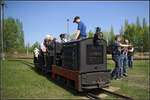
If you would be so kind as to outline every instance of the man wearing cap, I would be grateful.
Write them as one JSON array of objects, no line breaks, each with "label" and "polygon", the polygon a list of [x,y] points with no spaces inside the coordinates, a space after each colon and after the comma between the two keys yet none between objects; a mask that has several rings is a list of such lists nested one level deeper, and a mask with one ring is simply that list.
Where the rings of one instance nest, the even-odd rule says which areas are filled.
[{"label": "man wearing cap", "polygon": [[85,24],[81,21],[80,22],[80,17],[76,16],[74,19],[73,23],[77,23],[78,25],[77,30],[77,34],[76,32],[75,36],[76,41],[78,39],[82,39],[86,38],[86,28]]}]

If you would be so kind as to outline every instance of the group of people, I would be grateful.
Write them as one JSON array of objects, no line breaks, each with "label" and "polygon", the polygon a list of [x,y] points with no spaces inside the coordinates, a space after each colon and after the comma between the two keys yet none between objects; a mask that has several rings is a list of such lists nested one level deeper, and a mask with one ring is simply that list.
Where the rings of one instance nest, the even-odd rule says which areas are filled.
[{"label": "group of people", "polygon": [[[112,43],[112,58],[115,63],[115,67],[111,74],[111,78],[114,79],[118,80],[125,76],[126,78],[127,76],[127,70],[126,72],[127,66],[127,62],[128,60],[128,64],[129,68],[133,68],[133,57],[134,49],[127,39],[124,40],[124,43],[120,43],[121,39],[121,36],[119,35],[117,35],[115,39]],[[77,23],[78,24],[77,31],[75,35],[74,40],[80,40],[86,38],[86,26],[80,19],[80,17],[76,16],[74,19],[73,23]],[[44,41],[42,42],[40,47],[41,47],[42,52],[48,52],[46,51],[51,50],[53,49],[50,49],[54,47],[53,43],[58,41],[57,40],[56,38],[53,39],[51,35],[46,35],[46,37]],[[67,42],[67,38],[66,40],[65,34],[62,34],[60,35],[61,43]],[[39,50],[37,48],[34,50],[36,57],[38,54]],[[52,52],[50,54],[51,57],[54,56]]]},{"label": "group of people", "polygon": [[[52,36],[48,34],[47,33],[46,37],[42,43],[41,43],[39,48],[35,47],[34,52],[34,62],[38,61],[39,55],[39,54],[43,56],[41,57],[45,57],[43,58],[44,60],[44,65],[47,66],[47,64],[51,64],[49,65],[53,64],[53,60],[54,54],[53,50],[56,42],[58,42],[56,38],[52,38]],[[67,40],[65,36],[65,34],[61,34],[60,36],[61,42],[59,43],[63,43],[68,41]],[[47,61],[47,59],[52,59],[49,61]]]},{"label": "group of people", "polygon": [[[81,21],[79,16],[76,16],[74,19],[73,23],[77,23],[78,24],[77,31],[73,40],[80,40],[86,38],[86,25]],[[51,35],[46,35],[46,37],[43,42],[42,42],[40,46],[42,51],[43,52],[47,52],[45,51],[49,49],[47,48],[52,48],[53,46],[53,42],[57,42],[57,40],[55,37],[53,40]],[[68,41],[67,40],[65,36],[65,34],[61,34],[60,37],[61,41],[59,42],[63,43]],[[36,49],[35,47],[34,53],[37,57],[39,51],[37,47]],[[51,52],[51,57],[53,55]]]},{"label": "group of people", "polygon": [[119,80],[123,77],[127,77],[128,76],[127,73],[127,60],[128,62],[128,66],[129,68],[133,68],[133,59],[134,49],[127,39],[124,40],[124,43],[120,43],[121,39],[121,36],[119,35],[117,35],[115,39],[112,43],[112,58],[115,63],[115,67],[111,74],[111,79],[114,79]]}]

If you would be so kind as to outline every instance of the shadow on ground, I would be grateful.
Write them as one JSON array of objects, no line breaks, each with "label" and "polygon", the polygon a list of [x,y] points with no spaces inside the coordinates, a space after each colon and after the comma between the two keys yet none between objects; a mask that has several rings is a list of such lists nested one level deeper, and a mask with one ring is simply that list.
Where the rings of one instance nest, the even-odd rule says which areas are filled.
[{"label": "shadow on ground", "polygon": [[16,59],[12,59],[7,61],[18,61],[23,64],[28,66],[28,67],[39,75],[40,75],[47,78],[48,80],[57,85],[68,91],[75,96],[83,96],[86,95],[82,92],[79,92],[75,90],[72,88],[65,87],[64,85],[60,83],[53,79],[52,79],[50,71],[49,73],[44,73],[35,69],[34,64],[30,62],[24,60]]}]

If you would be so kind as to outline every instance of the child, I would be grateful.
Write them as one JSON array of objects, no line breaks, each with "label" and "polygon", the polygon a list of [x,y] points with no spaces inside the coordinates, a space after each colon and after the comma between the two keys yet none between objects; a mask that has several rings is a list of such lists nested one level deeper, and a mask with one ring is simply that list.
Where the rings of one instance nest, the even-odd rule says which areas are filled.
[{"label": "child", "polygon": [[39,49],[36,47],[35,46],[34,53],[34,62],[37,62],[38,61]]}]

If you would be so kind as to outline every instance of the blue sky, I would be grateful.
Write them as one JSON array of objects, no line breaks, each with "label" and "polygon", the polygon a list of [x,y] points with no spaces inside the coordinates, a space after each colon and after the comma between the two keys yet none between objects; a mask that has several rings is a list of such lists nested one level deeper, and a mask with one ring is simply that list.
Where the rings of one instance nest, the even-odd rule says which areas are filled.
[{"label": "blue sky", "polygon": [[16,19],[17,17],[23,23],[23,27],[25,38],[25,43],[28,43],[33,44],[35,41],[42,42],[45,37],[46,34],[50,34],[54,37],[58,38],[59,40],[59,35],[62,33],[66,33],[67,31],[67,22],[66,24],[67,17],[70,21],[69,26],[69,33],[71,34],[76,32],[77,28],[77,24],[73,23],[73,18],[76,16],[80,16],[81,20],[86,24],[87,28],[87,32],[90,30],[95,31],[95,27],[99,26],[104,31],[110,31],[111,25],[113,25],[115,34],[119,34],[119,33],[121,26],[124,26],[125,19],[128,19],[129,23],[136,23],[136,17],[139,16],[140,18],[141,24],[144,16],[146,19],[148,25],[149,23],[149,2],[147,1],[94,1],[96,2],[88,1],[68,1],[37,1],[19,1],[21,2],[15,1],[7,1],[8,8],[5,8],[5,18],[12,17]]}]

